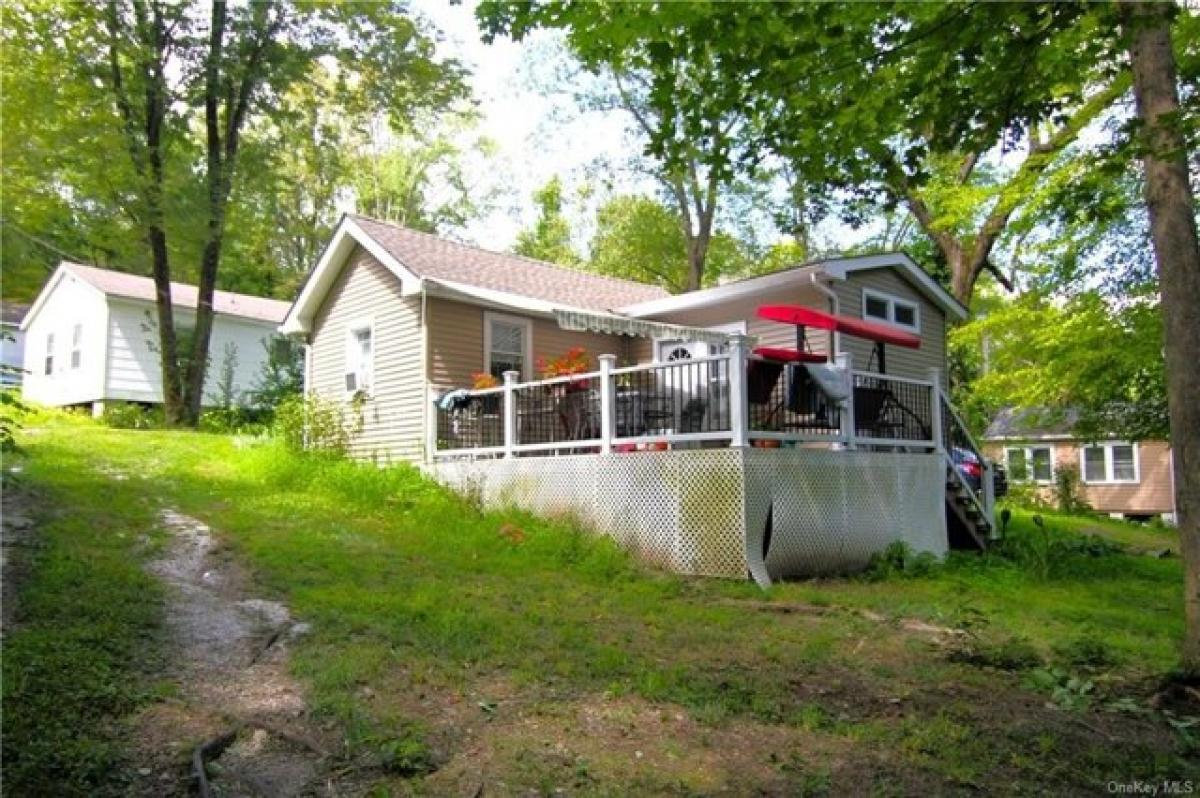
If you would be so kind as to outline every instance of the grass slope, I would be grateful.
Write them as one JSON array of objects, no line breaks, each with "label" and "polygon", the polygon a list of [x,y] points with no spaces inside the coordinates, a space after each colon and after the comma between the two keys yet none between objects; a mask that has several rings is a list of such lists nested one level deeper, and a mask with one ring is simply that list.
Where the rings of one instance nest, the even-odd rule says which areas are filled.
[{"label": "grass slope", "polygon": [[[498,793],[561,789],[584,794],[820,793],[829,790],[898,794],[920,791],[1096,791],[1111,779],[1181,778],[1196,764],[1190,738],[1144,706],[1143,682],[1170,668],[1181,632],[1180,564],[1085,545],[1065,521],[1049,520],[1056,553],[1042,565],[1028,516],[1014,517],[1013,538],[1032,542],[1020,560],[961,556],[918,576],[792,583],[764,594],[750,583],[688,579],[647,571],[606,540],[588,536],[570,525],[510,512],[481,512],[409,470],[296,457],[275,446],[200,434],[109,431],[83,423],[58,423],[27,438],[39,480],[65,491],[68,472],[87,482],[97,467],[137,474],[126,489],[146,501],[164,501],[211,524],[255,572],[257,579],[315,627],[295,656],[294,667],[310,686],[313,706],[343,728],[350,762],[384,769],[382,789],[398,792],[469,792],[479,783]],[[915,631],[911,619],[971,629],[966,639]],[[132,507],[125,518],[117,507],[109,524],[144,524]]]}]

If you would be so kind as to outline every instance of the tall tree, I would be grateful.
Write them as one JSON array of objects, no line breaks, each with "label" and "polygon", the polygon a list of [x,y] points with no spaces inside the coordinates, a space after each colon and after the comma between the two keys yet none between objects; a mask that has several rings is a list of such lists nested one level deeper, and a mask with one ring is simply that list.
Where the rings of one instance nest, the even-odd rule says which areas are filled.
[{"label": "tall tree", "polygon": [[532,228],[519,233],[513,250],[519,255],[568,266],[577,265],[580,259],[573,246],[571,227],[564,210],[563,187],[559,177],[555,176],[537,191],[534,196],[538,211],[538,217]]},{"label": "tall tree", "polygon": [[680,293],[715,284],[722,277],[739,276],[749,273],[755,265],[751,254],[743,244],[731,236],[719,232],[713,235],[708,247],[702,285],[693,284],[694,273],[678,215],[673,209],[648,196],[617,196],[604,203],[597,211],[596,229],[590,245],[590,258],[586,268],[604,274],[658,285],[673,293]]},{"label": "tall tree", "polygon": [[[12,165],[20,186],[42,181],[32,201],[9,203],[12,188],[5,180],[5,206],[19,213],[18,226],[5,219],[5,239],[37,240],[46,251],[106,254],[99,261],[128,270],[152,272],[156,284],[158,345],[167,417],[174,422],[195,423],[207,370],[213,289],[221,282],[230,219],[244,220],[251,209],[241,203],[264,196],[257,188],[272,182],[270,168],[242,176],[243,133],[268,128],[287,111],[289,90],[309,79],[318,63],[337,75],[331,104],[358,103],[399,122],[419,110],[442,108],[465,95],[460,67],[435,57],[433,42],[398,2],[335,5],[289,2],[238,4],[165,3],[160,0],[107,0],[100,5],[34,3],[4,17],[4,32],[39,69],[4,71],[6,96],[12,88],[22,107],[33,111],[37,95],[57,97],[60,107],[40,133],[32,123],[4,120],[6,144],[12,131],[31,132]],[[179,338],[168,289],[170,279],[198,280],[201,296],[193,332]],[[251,147],[256,166],[279,159]],[[241,252],[246,238],[238,233],[229,243]],[[87,234],[65,240],[62,230],[77,229]],[[62,148],[73,134],[83,143]],[[140,253],[128,244],[141,238]]]},{"label": "tall tree", "polygon": [[1169,4],[1125,1],[1121,6],[1122,23],[1128,42],[1138,114],[1142,127],[1142,157],[1145,167],[1146,200],[1162,295],[1168,401],[1176,485],[1176,504],[1182,552],[1185,562],[1185,603],[1186,627],[1182,666],[1191,679],[1200,679],[1200,368],[1200,244],[1197,237],[1195,197],[1189,184],[1187,143],[1183,132],[1171,27],[1176,8]]}]

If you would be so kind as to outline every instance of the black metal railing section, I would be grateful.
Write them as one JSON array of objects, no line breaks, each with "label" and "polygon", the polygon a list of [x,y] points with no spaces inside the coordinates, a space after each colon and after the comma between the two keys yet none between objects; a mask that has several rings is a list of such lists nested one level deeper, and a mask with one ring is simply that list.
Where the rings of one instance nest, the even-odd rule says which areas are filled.
[{"label": "black metal railing section", "polygon": [[648,435],[726,432],[731,429],[729,359],[682,360],[637,370],[618,370],[614,377],[614,438],[626,438]]},{"label": "black metal railing section", "polygon": [[523,385],[513,392],[516,407],[517,445],[543,444],[596,439],[600,437],[600,378],[594,375],[582,375],[577,378],[546,384]]},{"label": "black metal railing section", "polygon": [[502,447],[504,443],[503,414],[503,391],[496,391],[481,395],[463,394],[436,405],[437,450],[454,450],[495,447]]},{"label": "black metal railing section", "polygon": [[838,436],[841,430],[841,405],[831,399],[812,378],[804,365],[765,360],[755,358],[750,360],[747,367],[747,393],[750,430],[822,436]]},{"label": "black metal railing section", "polygon": [[885,375],[855,373],[853,395],[855,437],[908,441],[933,441],[933,388],[929,384],[889,378]]}]

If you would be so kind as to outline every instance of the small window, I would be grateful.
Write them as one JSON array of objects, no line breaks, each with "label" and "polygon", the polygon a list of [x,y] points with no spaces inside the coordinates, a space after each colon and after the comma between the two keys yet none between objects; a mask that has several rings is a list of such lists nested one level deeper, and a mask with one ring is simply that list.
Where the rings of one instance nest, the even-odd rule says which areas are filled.
[{"label": "small window", "polygon": [[863,318],[889,323],[919,333],[919,310],[917,304],[911,301],[880,292],[863,289]]},{"label": "small window", "polygon": [[1084,448],[1083,477],[1086,482],[1102,482],[1106,480],[1107,474],[1106,456],[1104,447],[1094,446]]},{"label": "small window", "polygon": [[532,330],[529,320],[489,313],[485,317],[486,371],[501,380],[505,371],[515,371],[524,376],[528,376]]},{"label": "small window", "polygon": [[82,324],[75,324],[72,333],[72,345],[70,357],[71,369],[78,369],[81,364]]},{"label": "small window", "polygon": [[54,346],[55,342],[53,333],[48,333],[46,339],[46,344],[44,362],[44,375],[50,375],[53,373],[54,363]]},{"label": "small window", "polygon": [[1082,469],[1084,481],[1088,483],[1135,483],[1139,481],[1136,444],[1120,443],[1107,443],[1085,446],[1082,450]]},{"label": "small window", "polygon": [[361,392],[369,393],[373,383],[373,327],[368,323],[352,326],[348,331],[346,343],[345,376],[345,388],[347,393],[353,394]]},{"label": "small window", "polygon": [[1016,482],[1025,482],[1032,481],[1040,483],[1050,483],[1053,479],[1053,461],[1051,449],[1045,446],[1032,446],[1028,447],[1011,447],[1006,449],[1006,461],[1009,478]]}]

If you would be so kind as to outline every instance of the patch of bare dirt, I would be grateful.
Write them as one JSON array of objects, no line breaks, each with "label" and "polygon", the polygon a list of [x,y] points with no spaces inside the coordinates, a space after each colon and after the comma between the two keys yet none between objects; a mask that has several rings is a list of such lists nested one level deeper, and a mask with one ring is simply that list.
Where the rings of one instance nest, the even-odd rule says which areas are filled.
[{"label": "patch of bare dirt", "polygon": [[29,568],[31,554],[39,545],[34,516],[36,506],[36,498],[32,491],[11,474],[4,474],[2,490],[0,494],[0,637],[12,628],[16,616],[18,591]]},{"label": "patch of bare dirt", "polygon": [[294,622],[285,605],[249,595],[251,587],[243,571],[223,552],[211,529],[200,521],[167,508],[160,513],[161,526],[172,535],[163,553],[147,567],[167,588],[167,624],[172,644],[166,678],[178,687],[178,698],[151,706],[134,721],[135,773],[130,774],[131,793],[141,795],[193,795],[201,785],[197,773],[197,749],[204,764],[206,787],[219,796],[291,796],[328,794],[329,748],[318,727],[309,720],[303,690],[287,671],[289,643],[307,630],[304,624]]}]

